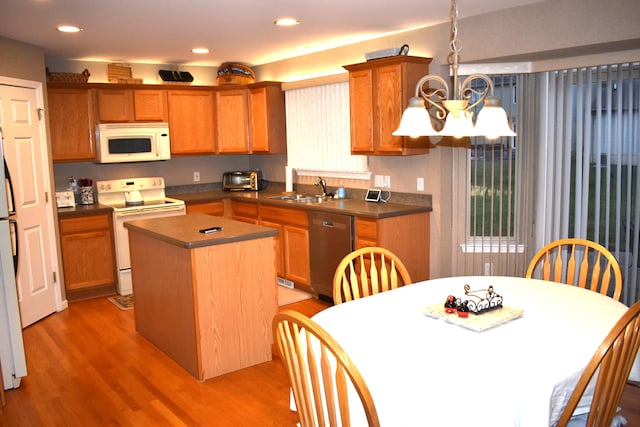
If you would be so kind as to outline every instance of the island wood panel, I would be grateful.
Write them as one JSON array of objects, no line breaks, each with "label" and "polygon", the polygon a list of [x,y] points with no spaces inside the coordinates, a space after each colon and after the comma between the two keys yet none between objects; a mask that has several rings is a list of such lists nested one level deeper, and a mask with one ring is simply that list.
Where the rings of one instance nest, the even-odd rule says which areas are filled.
[{"label": "island wood panel", "polygon": [[137,332],[151,342],[194,376],[199,379],[199,365],[195,314],[194,281],[192,273],[192,260],[190,251],[148,236],[129,228],[133,289],[135,300],[135,322]]},{"label": "island wood panel", "polygon": [[186,249],[129,229],[134,294],[136,301],[136,330],[199,380],[204,380],[253,365],[271,360],[272,350],[272,335],[271,322],[277,310],[276,280],[273,237]]},{"label": "island wood panel", "polygon": [[277,311],[277,295],[273,237],[243,241],[232,244],[207,246],[193,250],[193,261],[196,268],[195,275],[197,308],[201,362],[200,379],[206,379],[271,360],[273,335],[271,323]]}]

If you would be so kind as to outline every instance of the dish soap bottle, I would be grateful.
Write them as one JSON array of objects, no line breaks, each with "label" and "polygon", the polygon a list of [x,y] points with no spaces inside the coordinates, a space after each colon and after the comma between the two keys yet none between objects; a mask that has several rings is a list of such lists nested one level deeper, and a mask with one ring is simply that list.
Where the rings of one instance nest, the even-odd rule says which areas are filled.
[{"label": "dish soap bottle", "polygon": [[342,199],[344,199],[346,196],[346,192],[342,182],[341,180],[338,188],[335,194],[335,198]]}]

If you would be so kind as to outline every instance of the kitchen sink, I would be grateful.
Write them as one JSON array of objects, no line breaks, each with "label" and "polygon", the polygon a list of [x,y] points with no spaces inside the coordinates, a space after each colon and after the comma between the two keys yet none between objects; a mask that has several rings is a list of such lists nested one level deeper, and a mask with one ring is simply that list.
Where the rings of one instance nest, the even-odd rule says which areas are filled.
[{"label": "kitchen sink", "polygon": [[297,194],[293,195],[285,195],[273,196],[269,198],[278,200],[289,201],[300,203],[320,203],[325,202],[331,200],[331,197],[320,195],[314,195]]}]

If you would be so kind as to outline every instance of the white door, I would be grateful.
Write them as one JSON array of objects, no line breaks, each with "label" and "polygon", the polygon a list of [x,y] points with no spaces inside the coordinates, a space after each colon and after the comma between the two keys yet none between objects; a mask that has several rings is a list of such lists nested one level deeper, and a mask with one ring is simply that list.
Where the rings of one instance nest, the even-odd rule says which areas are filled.
[{"label": "white door", "polygon": [[19,262],[17,274],[18,297],[23,328],[55,312],[61,306],[59,285],[54,279],[58,265],[56,251],[52,204],[54,199],[50,193],[50,167],[47,155],[41,84],[36,82],[25,82],[0,77],[0,125],[3,131],[3,147],[13,186],[17,224]]}]

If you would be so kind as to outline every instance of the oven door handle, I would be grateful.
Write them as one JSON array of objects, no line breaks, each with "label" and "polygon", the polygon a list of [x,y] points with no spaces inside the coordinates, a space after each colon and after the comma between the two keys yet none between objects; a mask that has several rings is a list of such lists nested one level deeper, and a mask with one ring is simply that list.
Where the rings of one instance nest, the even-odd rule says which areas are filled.
[{"label": "oven door handle", "polygon": [[184,206],[183,205],[179,206],[171,207],[156,208],[136,209],[136,210],[121,212],[116,212],[116,217],[120,217],[149,214],[151,213],[172,212],[178,211],[180,210],[184,210]]}]

